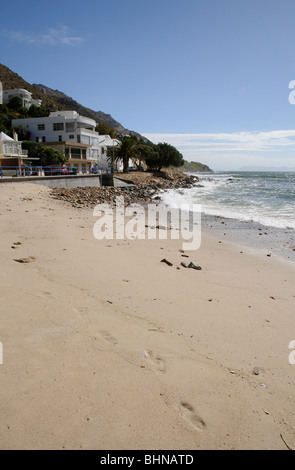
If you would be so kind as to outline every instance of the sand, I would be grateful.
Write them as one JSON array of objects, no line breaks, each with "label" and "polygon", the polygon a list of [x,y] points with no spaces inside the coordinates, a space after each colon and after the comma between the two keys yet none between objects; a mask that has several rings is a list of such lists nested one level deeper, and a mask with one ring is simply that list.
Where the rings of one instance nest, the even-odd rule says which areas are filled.
[{"label": "sand", "polygon": [[[1,388],[0,449],[92,449],[103,450],[124,449],[187,450],[210,449],[295,449],[294,389],[295,385],[295,366],[289,362],[289,342],[295,339],[295,263],[275,256],[267,257],[265,252],[224,240],[203,231],[201,249],[181,255],[182,240],[95,240],[92,231],[95,220],[90,209],[78,210],[49,197],[50,190],[37,184],[0,184],[1,258],[1,300],[0,335],[4,356],[0,365]],[[201,265],[201,271],[180,267],[181,261],[193,261]],[[172,262],[172,267],[160,262],[164,258]],[[30,263],[22,263],[14,260],[29,258]]]}]

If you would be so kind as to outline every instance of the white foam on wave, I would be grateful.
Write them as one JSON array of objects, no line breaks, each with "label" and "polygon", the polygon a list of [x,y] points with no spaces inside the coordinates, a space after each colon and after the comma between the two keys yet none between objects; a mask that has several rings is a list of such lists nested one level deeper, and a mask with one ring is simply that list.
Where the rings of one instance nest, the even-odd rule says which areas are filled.
[{"label": "white foam on wave", "polygon": [[[241,221],[253,221],[263,225],[283,229],[290,228],[295,229],[295,220],[291,211],[288,213],[282,211],[281,214],[276,210],[269,207],[258,206],[255,202],[255,198],[249,200],[247,206],[243,206],[236,204],[232,201],[232,205],[225,206],[216,197],[216,203],[210,199],[210,201],[206,200],[206,196],[214,190],[214,184],[208,184],[203,188],[198,188],[175,190],[169,190],[161,194],[161,198],[163,203],[171,207],[181,209],[183,204],[189,204],[193,211],[193,204],[201,205],[202,213],[210,215],[233,219]],[[200,184],[204,184],[201,180]]]}]

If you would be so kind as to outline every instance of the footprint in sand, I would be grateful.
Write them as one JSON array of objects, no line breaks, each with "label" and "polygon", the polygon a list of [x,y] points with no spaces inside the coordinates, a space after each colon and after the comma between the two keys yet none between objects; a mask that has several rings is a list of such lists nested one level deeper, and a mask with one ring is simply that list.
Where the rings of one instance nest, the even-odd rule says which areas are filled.
[{"label": "footprint in sand", "polygon": [[165,373],[166,371],[166,365],[165,360],[158,355],[155,356],[152,352],[153,351],[144,351],[144,357],[149,360],[152,365],[153,365],[157,372],[161,373]]},{"label": "footprint in sand", "polygon": [[180,414],[182,418],[189,422],[193,425],[193,427],[199,430],[204,430],[206,426],[206,424],[204,420],[199,416],[195,413],[194,407],[187,402],[181,402]]},{"label": "footprint in sand", "polygon": [[44,297],[48,297],[52,299],[55,299],[55,295],[48,291],[43,291]]},{"label": "footprint in sand", "polygon": [[101,330],[100,332],[101,336],[104,340],[110,344],[115,345],[118,343],[117,339],[112,336],[109,332],[105,330]]},{"label": "footprint in sand", "polygon": [[160,333],[165,333],[165,331],[161,329],[161,327],[157,328],[149,328],[148,331],[150,331]]},{"label": "footprint in sand", "polygon": [[88,313],[88,307],[82,306],[77,306],[79,307],[74,307],[73,310],[77,313],[85,314]]},{"label": "footprint in sand", "polygon": [[48,291],[43,291],[37,294],[34,294],[34,296],[42,299],[46,299],[46,301],[56,301],[57,297],[52,293]]}]

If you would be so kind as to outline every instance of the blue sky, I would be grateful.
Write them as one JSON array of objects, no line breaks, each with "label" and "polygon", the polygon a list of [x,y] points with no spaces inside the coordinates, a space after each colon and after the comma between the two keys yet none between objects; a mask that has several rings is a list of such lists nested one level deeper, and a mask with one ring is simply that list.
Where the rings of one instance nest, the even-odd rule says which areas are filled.
[{"label": "blue sky", "polygon": [[2,18],[6,19],[0,33],[2,63],[31,83],[39,83],[64,92],[85,106],[110,114],[124,126],[145,135],[155,142],[164,141],[176,146],[188,161],[201,161],[216,169],[235,169],[250,165],[295,167],[295,104],[289,103],[289,83],[295,79],[295,0],[118,0],[52,1],[44,5],[34,0],[25,4],[17,0],[12,5],[7,2],[1,6]]}]

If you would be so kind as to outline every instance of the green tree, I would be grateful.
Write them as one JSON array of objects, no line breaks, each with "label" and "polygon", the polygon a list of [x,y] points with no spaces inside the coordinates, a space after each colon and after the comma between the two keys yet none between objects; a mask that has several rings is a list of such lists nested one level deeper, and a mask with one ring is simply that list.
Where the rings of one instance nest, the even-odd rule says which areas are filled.
[{"label": "green tree", "polygon": [[129,159],[131,159],[135,158],[138,154],[138,148],[137,150],[138,143],[138,139],[135,137],[124,136],[121,140],[121,142],[120,146],[116,148],[115,155],[115,160],[118,161],[122,161],[123,165],[123,171],[124,173],[128,172],[129,163]]},{"label": "green tree", "polygon": [[100,135],[110,135],[110,136],[112,139],[117,138],[118,135],[117,131],[116,131],[105,123],[101,121],[97,124],[97,125],[95,129]]},{"label": "green tree", "polygon": [[28,151],[28,157],[33,159],[37,158],[39,160],[31,160],[35,165],[42,166],[58,165],[57,166],[63,165],[67,161],[65,156],[57,150],[53,148],[44,146],[39,143],[28,141],[24,141],[22,144],[22,148]]},{"label": "green tree", "polygon": [[33,158],[39,158],[39,156],[40,148],[43,146],[39,143],[30,141],[23,141],[22,143],[22,147],[23,149],[28,151],[28,157]]},{"label": "green tree", "polygon": [[172,145],[165,143],[159,143],[153,147],[154,152],[147,156],[146,161],[147,166],[152,169],[155,169],[159,171],[164,167],[174,166],[175,167],[179,167],[183,165],[184,161],[182,154],[174,147]]},{"label": "green tree", "polygon": [[29,140],[31,133],[25,129],[22,125],[20,125],[13,128],[12,131],[14,130],[17,134],[18,136],[18,140],[23,141],[25,141]]},{"label": "green tree", "polygon": [[27,113],[29,117],[48,117],[50,113],[50,109],[48,108],[43,108],[32,104],[28,110]]},{"label": "green tree", "polygon": [[151,145],[143,144],[144,143],[137,145],[136,154],[136,160],[134,161],[135,165],[138,162],[141,166],[143,162],[146,163],[147,161],[151,162],[153,161],[154,163],[159,161],[159,155],[155,148],[155,145]]},{"label": "green tree", "polygon": [[9,109],[6,103],[2,103],[4,104],[0,104],[0,114],[7,114],[9,113]]},{"label": "green tree", "polygon": [[9,109],[13,109],[15,111],[19,111],[21,110],[23,106],[22,105],[22,101],[20,97],[19,96],[15,96],[11,98],[10,98],[7,104],[7,106]]},{"label": "green tree", "polygon": [[23,117],[27,117],[28,115],[28,109],[24,107],[23,107],[21,98],[19,96],[15,96],[11,98],[7,104],[7,106],[9,109],[14,111],[20,114],[22,118]]},{"label": "green tree", "polygon": [[11,128],[11,120],[9,116],[9,111],[6,105],[7,104],[4,104],[0,105],[0,132],[3,132],[7,134],[10,132]]},{"label": "green tree", "polygon": [[[33,105],[28,109],[22,106],[22,102],[20,97],[16,96],[10,99],[9,103],[0,104],[0,131],[4,132],[12,137],[13,135],[13,131],[11,123],[11,120],[15,118],[27,118],[28,116],[33,117],[45,117],[49,116],[50,112],[49,108],[44,108]],[[29,136],[23,129],[19,131],[16,130],[19,136],[19,140],[29,140]]]},{"label": "green tree", "polygon": [[67,160],[65,156],[60,152],[56,149],[48,147],[43,147],[40,153],[40,165],[43,166],[55,165],[59,166],[64,164]]}]

